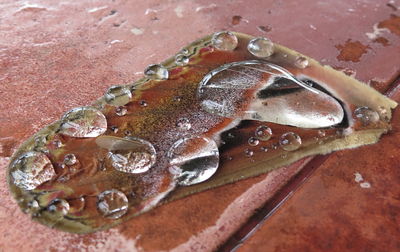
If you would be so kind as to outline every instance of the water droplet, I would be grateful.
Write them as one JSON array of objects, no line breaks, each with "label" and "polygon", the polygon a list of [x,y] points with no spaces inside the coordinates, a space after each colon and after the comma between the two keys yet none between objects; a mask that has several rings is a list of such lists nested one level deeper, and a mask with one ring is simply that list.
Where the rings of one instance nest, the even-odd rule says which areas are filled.
[{"label": "water droplet", "polygon": [[326,132],[323,130],[318,130],[318,136],[321,137],[325,137],[326,136]]},{"label": "water droplet", "polygon": [[206,111],[212,114],[230,118],[268,122],[305,128],[320,128],[332,126],[341,123],[344,117],[344,112],[342,107],[338,101],[331,96],[320,91],[299,80],[289,72],[281,67],[264,61],[254,60],[234,62],[219,67],[213,70],[205,76],[200,83],[198,90],[198,95],[202,108]]},{"label": "water droplet", "polygon": [[228,31],[224,31],[216,33],[215,33],[212,38],[211,42],[214,47],[219,50],[229,51],[233,51],[237,46],[238,44],[238,40],[236,36],[232,33]]},{"label": "water droplet", "polygon": [[125,214],[128,210],[128,199],[124,193],[120,191],[115,189],[110,189],[112,190],[107,190],[98,195],[97,206],[98,209],[101,214],[106,217],[111,219],[115,219],[119,218]]},{"label": "water droplet", "polygon": [[148,77],[154,80],[167,80],[169,76],[169,73],[167,69],[163,66],[159,64],[154,64],[150,65],[145,69],[144,74]]},{"label": "water droplet", "polygon": [[261,149],[261,151],[266,152],[268,152],[269,149],[267,148],[269,147],[263,146],[259,149]]},{"label": "water droplet", "polygon": [[271,56],[274,52],[274,45],[271,40],[262,37],[258,37],[251,40],[248,45],[247,48],[250,53],[255,56],[258,57],[262,58]]},{"label": "water droplet", "polygon": [[58,140],[54,140],[53,139],[52,144],[55,148],[61,148],[63,144],[62,143],[61,141],[57,139]]},{"label": "water droplet", "polygon": [[111,104],[115,106],[122,106],[130,102],[131,97],[132,99],[132,94],[129,88],[125,86],[112,86],[106,91],[105,95],[105,99],[108,104]]},{"label": "water droplet", "polygon": [[142,100],[139,102],[140,106],[145,107],[149,106],[148,105],[148,103],[146,101]]},{"label": "water droplet", "polygon": [[280,139],[280,145],[284,150],[288,151],[292,151],[296,150],[301,146],[302,142],[300,136],[295,133],[291,132],[286,132],[288,133],[283,134]]},{"label": "water droplet", "polygon": [[301,69],[302,69],[306,68],[309,64],[309,63],[308,59],[303,56],[298,56],[295,60],[295,66]]},{"label": "water droplet", "polygon": [[189,120],[190,119],[185,118],[181,118],[177,120],[176,125],[179,128],[183,130],[189,130],[191,128],[191,124]]},{"label": "water droplet", "polygon": [[268,141],[272,136],[272,132],[271,128],[265,125],[258,126],[255,132],[255,135],[259,140],[264,141]]},{"label": "water droplet", "polygon": [[189,57],[183,54],[177,54],[175,57],[175,61],[176,65],[180,66],[184,66],[188,64],[189,62]]},{"label": "water droplet", "polygon": [[110,129],[113,133],[117,133],[119,129],[118,128],[117,126],[111,126]]},{"label": "water droplet", "polygon": [[127,114],[127,108],[123,106],[120,106],[115,109],[117,110],[115,110],[117,115],[119,116],[123,116]]},{"label": "water droplet", "polygon": [[49,212],[50,212],[61,217],[67,215],[69,211],[70,207],[69,203],[66,200],[62,199],[55,199],[49,204],[48,208]]},{"label": "water droplet", "polygon": [[138,138],[132,137],[128,137],[122,138],[110,136],[102,136],[96,139],[97,145],[101,147],[110,150],[107,157],[112,167],[119,171],[127,173],[134,173],[132,174],[142,173],[147,171],[155,164],[156,160],[156,151],[153,145],[149,142],[145,140]]},{"label": "water droplet", "polygon": [[251,157],[255,154],[254,153],[252,150],[248,149],[246,149],[245,152],[246,157]]},{"label": "water droplet", "polygon": [[41,210],[40,206],[37,200],[33,200],[29,202],[28,202],[27,206],[26,213],[31,215],[34,216],[38,216],[40,214],[40,210]]},{"label": "water droplet", "polygon": [[32,190],[36,188],[43,183],[52,179],[56,175],[52,164],[48,157],[43,153],[31,151],[23,154],[14,161],[11,166],[11,174],[14,184],[20,188],[26,190]]},{"label": "water droplet", "polygon": [[88,137],[96,137],[104,133],[107,129],[107,121],[104,115],[98,110],[94,108],[90,107],[78,107],[80,108],[75,108],[69,111],[62,117],[62,121],[59,132],[64,135],[81,138]]},{"label": "water droplet", "polygon": [[258,139],[254,137],[250,137],[248,140],[248,144],[251,146],[257,146],[259,144],[259,140]]},{"label": "water droplet", "polygon": [[185,186],[196,184],[207,180],[216,172],[219,165],[219,153],[217,144],[213,140],[202,137],[195,137],[191,138],[183,138],[174,143],[167,154],[170,160],[171,169],[175,171],[176,178],[179,184]]},{"label": "water droplet", "polygon": [[64,160],[63,163],[68,166],[72,166],[72,165],[76,164],[77,160],[76,156],[73,154],[68,154],[64,156]]},{"label": "water droplet", "polygon": [[228,138],[232,138],[231,139],[235,138],[235,135],[231,133],[229,133],[227,134]]},{"label": "water droplet", "polygon": [[358,107],[354,112],[354,116],[364,125],[362,126],[367,126],[373,123],[374,123],[378,122],[380,118],[378,113],[368,107]]}]

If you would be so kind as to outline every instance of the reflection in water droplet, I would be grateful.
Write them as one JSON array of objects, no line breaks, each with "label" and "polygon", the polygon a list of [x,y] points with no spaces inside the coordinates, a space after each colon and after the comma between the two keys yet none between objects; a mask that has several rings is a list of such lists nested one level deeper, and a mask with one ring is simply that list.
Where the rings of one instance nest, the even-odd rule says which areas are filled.
[{"label": "reflection in water droplet", "polygon": [[177,120],[176,125],[179,128],[183,130],[189,130],[191,128],[191,124],[188,118],[181,118]]},{"label": "reflection in water droplet", "polygon": [[211,42],[214,47],[219,50],[229,51],[233,51],[237,46],[238,44],[238,40],[236,36],[232,33],[228,31],[224,31],[216,33],[215,33],[212,38]]},{"label": "reflection in water droplet", "polygon": [[191,138],[183,138],[174,143],[168,152],[167,156],[170,160],[171,170],[173,171],[179,184],[185,186],[196,184],[207,180],[216,172],[219,165],[219,153],[217,144],[213,140],[202,137],[195,137]]},{"label": "reflection in water droplet", "polygon": [[96,137],[104,133],[107,129],[107,121],[104,115],[98,110],[94,108],[90,107],[78,107],[80,108],[75,108],[69,111],[62,117],[62,121],[59,132],[64,135],[81,138],[88,137]]},{"label": "reflection in water droplet", "polygon": [[69,211],[70,207],[69,203],[66,200],[62,199],[55,199],[49,204],[48,208],[49,212],[50,212],[61,217],[67,215]]},{"label": "reflection in water droplet", "polygon": [[250,41],[247,47],[248,51],[255,56],[258,57],[262,58],[271,56],[274,52],[274,44],[269,39],[261,37],[257,38],[255,38]]},{"label": "reflection in water droplet", "polygon": [[303,69],[307,67],[309,63],[308,59],[303,56],[298,56],[295,60],[295,66],[301,69]]},{"label": "reflection in water droplet", "polygon": [[245,154],[247,157],[251,157],[255,154],[254,153],[252,150],[248,149],[245,150]]},{"label": "reflection in water droplet", "polygon": [[132,94],[128,87],[124,86],[112,86],[106,91],[105,95],[105,99],[108,104],[111,104],[115,106],[122,106],[128,103],[132,97]]},{"label": "reflection in water droplet", "polygon": [[106,217],[111,219],[115,219],[119,218],[125,214],[128,210],[128,200],[126,196],[123,192],[120,191],[115,189],[110,189],[112,190],[107,190],[98,195],[97,206],[98,209],[101,214]]},{"label": "reflection in water droplet", "polygon": [[258,126],[255,132],[255,135],[259,140],[264,141],[268,141],[272,136],[272,132],[271,128],[265,125]]},{"label": "reflection in water droplet", "polygon": [[72,166],[72,165],[76,164],[77,160],[76,156],[73,154],[68,154],[64,156],[64,160],[63,163],[68,166]]},{"label": "reflection in water droplet", "polygon": [[120,106],[115,109],[117,110],[115,110],[117,115],[119,116],[123,116],[127,114],[127,108],[123,106]]},{"label": "reflection in water droplet", "polygon": [[133,174],[146,172],[155,164],[156,160],[156,151],[153,145],[149,142],[145,140],[139,138],[131,137],[127,137],[123,138],[108,136],[102,136],[96,139],[97,145],[101,147],[109,150],[107,157],[112,167],[119,171],[127,173],[133,173]]},{"label": "reflection in water droplet", "polygon": [[301,146],[302,142],[300,136],[295,133],[291,132],[286,132],[288,133],[283,134],[280,139],[280,145],[284,150],[288,151],[292,151],[296,150]]},{"label": "reflection in water droplet", "polygon": [[248,144],[251,146],[257,146],[259,144],[259,140],[258,139],[254,137],[250,137],[248,140]]},{"label": "reflection in water droplet", "polygon": [[184,66],[188,64],[189,62],[189,57],[183,54],[177,54],[175,57],[175,61],[176,65],[180,66]]},{"label": "reflection in water droplet", "polygon": [[154,64],[150,65],[145,69],[144,74],[148,77],[154,80],[167,80],[169,76],[169,73],[167,69],[163,66],[159,64]]},{"label": "reflection in water droplet", "polygon": [[14,184],[20,188],[26,190],[32,190],[45,182],[50,180],[56,175],[52,164],[48,157],[43,153],[31,151],[23,154],[14,161],[11,166],[11,174]]},{"label": "reflection in water droplet", "polygon": [[367,126],[374,123],[378,122],[380,118],[378,113],[370,108],[368,107],[358,107],[354,112],[354,116],[364,125],[362,126]]}]

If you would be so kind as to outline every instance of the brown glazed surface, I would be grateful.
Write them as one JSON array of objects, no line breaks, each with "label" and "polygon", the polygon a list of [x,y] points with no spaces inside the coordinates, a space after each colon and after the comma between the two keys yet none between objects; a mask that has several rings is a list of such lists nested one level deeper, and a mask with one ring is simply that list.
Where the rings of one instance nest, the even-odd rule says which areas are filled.
[{"label": "brown glazed surface", "polygon": [[[173,202],[109,230],[87,235],[75,235],[53,230],[31,221],[29,217],[22,213],[10,195],[6,184],[5,171],[9,158],[17,146],[39,129],[57,119],[67,110],[87,104],[103,94],[108,86],[139,80],[146,65],[159,62],[174,54],[183,46],[196,39],[212,32],[227,29],[270,38],[279,43],[348,73],[384,92],[390,88],[393,99],[400,102],[400,90],[396,88],[400,62],[399,13],[399,2],[373,1],[260,1],[156,1],[66,1],[58,3],[54,1],[6,1],[0,3],[0,93],[2,97],[0,104],[0,237],[0,251],[130,251],[139,250],[211,251],[224,244],[237,230],[242,228],[255,210],[261,207],[307,163],[307,159],[265,175],[228,185]],[[393,131],[383,137],[378,144],[331,154],[298,189],[240,248],[244,251],[344,251],[399,251],[399,197],[400,191],[397,160],[399,156],[399,109],[394,114]],[[361,174],[364,180],[359,183],[355,182],[355,173]],[[361,188],[362,182],[368,182],[371,188]]]}]

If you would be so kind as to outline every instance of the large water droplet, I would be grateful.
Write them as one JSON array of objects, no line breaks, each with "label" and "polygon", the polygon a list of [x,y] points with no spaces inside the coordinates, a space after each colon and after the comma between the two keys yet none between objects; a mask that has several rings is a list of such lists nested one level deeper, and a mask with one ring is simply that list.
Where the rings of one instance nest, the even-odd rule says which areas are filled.
[{"label": "large water droplet", "polygon": [[266,38],[260,37],[259,37],[251,40],[248,44],[247,48],[250,53],[257,57],[258,57],[262,58],[271,56],[274,52],[274,45],[272,41]]},{"label": "large water droplet", "polygon": [[120,191],[115,189],[110,189],[112,190],[107,190],[98,195],[97,207],[101,214],[106,217],[112,219],[116,219],[124,215],[128,210],[128,200],[125,194],[124,193]]},{"label": "large water droplet", "polygon": [[219,163],[219,153],[217,144],[213,140],[202,137],[195,137],[191,138],[184,138],[175,142],[167,154],[170,160],[171,170],[175,171],[176,177],[179,184],[186,186],[203,182],[210,178],[217,170]]},{"label": "large water droplet", "polygon": [[288,151],[292,151],[296,150],[301,146],[302,142],[300,136],[295,133],[291,132],[284,133],[281,137],[279,142],[281,147],[285,150]]},{"label": "large water droplet", "polygon": [[102,136],[96,139],[96,143],[101,147],[109,150],[108,159],[113,168],[119,171],[129,173],[142,173],[147,171],[155,164],[156,160],[156,151],[153,145],[149,142],[145,140],[139,138],[131,137],[122,138],[110,136]]},{"label": "large water droplet", "polygon": [[364,125],[362,126],[367,126],[374,123],[378,122],[380,119],[380,118],[379,114],[375,111],[368,107],[358,107],[354,112],[355,117]]},{"label": "large water droplet", "polygon": [[36,188],[43,183],[52,179],[56,175],[52,164],[48,157],[44,154],[39,152],[30,151],[23,154],[14,161],[11,166],[11,174],[14,184],[20,188],[26,190],[32,190]]},{"label": "large water droplet", "polygon": [[188,64],[189,62],[189,57],[183,54],[177,54],[175,57],[175,61],[176,65],[180,66],[184,66]]},{"label": "large water droplet", "polygon": [[167,69],[163,66],[159,64],[154,64],[150,65],[145,69],[144,74],[148,77],[155,80],[167,80],[169,76],[169,73]]},{"label": "large water droplet", "polygon": [[236,36],[232,33],[228,31],[223,31],[214,34],[211,41],[213,46],[217,49],[220,50],[228,51],[232,51],[236,48],[238,44],[238,40]]},{"label": "large water droplet", "polygon": [[115,106],[122,106],[128,103],[132,97],[132,94],[129,88],[125,86],[112,86],[106,91],[105,95],[105,99],[108,104],[111,104]]},{"label": "large water droplet", "polygon": [[90,107],[78,107],[80,108],[75,108],[69,111],[62,117],[62,121],[59,132],[64,135],[80,138],[89,137],[96,137],[104,133],[107,129],[107,121],[104,115],[98,110],[94,108]]},{"label": "large water droplet", "polygon": [[70,207],[69,203],[66,200],[62,199],[56,199],[52,201],[47,208],[51,214],[57,215],[61,217],[67,215],[69,211]]},{"label": "large water droplet", "polygon": [[295,78],[291,73],[279,66],[267,62],[255,60],[236,62],[224,65],[213,70],[204,77],[199,86],[198,95],[203,109],[210,113],[226,117],[269,122],[306,128],[319,128],[332,126],[340,123],[344,117],[344,112],[339,102],[334,98],[318,90]]},{"label": "large water droplet", "polygon": [[255,135],[259,140],[264,141],[268,141],[272,136],[272,132],[271,128],[265,125],[258,126],[255,132]]}]

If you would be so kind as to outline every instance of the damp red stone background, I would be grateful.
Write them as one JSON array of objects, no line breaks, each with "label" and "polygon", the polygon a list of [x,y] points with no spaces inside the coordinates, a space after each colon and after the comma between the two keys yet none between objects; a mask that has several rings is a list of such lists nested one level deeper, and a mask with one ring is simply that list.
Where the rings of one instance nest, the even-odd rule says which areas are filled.
[{"label": "damp red stone background", "polygon": [[201,193],[170,203],[110,230],[87,235],[76,235],[53,230],[31,221],[29,217],[22,213],[10,195],[6,184],[5,171],[12,153],[24,140],[71,108],[88,104],[101,95],[111,85],[128,83],[141,78],[144,67],[170,57],[191,41],[219,30],[233,30],[257,36],[264,36],[342,71],[368,84],[399,102],[400,42],[400,1],[370,0],[340,1],[289,0],[281,1],[264,0],[200,1],[157,0],[139,1],[104,1],[17,1],[5,0],[0,3],[0,95],[0,251],[161,251],[210,251],[218,249],[228,251],[236,248],[240,251],[399,251],[400,198],[399,155],[400,149],[399,108],[394,113],[393,130],[377,144],[356,149],[337,152],[323,157],[309,158],[273,172]]}]

